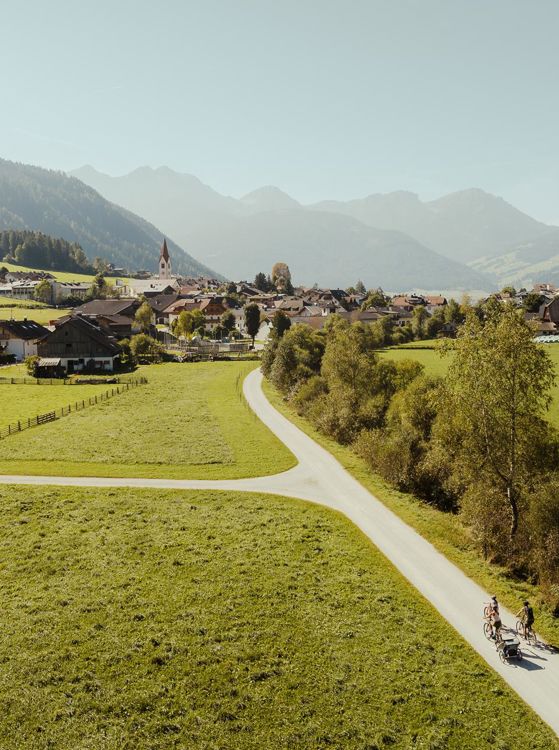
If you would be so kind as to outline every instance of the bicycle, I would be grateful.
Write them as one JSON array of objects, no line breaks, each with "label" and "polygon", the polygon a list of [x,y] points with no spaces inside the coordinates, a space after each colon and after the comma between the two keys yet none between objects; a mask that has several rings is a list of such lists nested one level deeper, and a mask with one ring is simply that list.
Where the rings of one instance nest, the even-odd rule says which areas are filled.
[{"label": "bicycle", "polygon": [[536,634],[531,625],[524,625],[524,620],[517,620],[516,625],[516,630],[517,634],[523,637],[526,641],[526,642],[536,646],[537,643],[537,638]]},{"label": "bicycle", "polygon": [[485,637],[489,640],[494,641],[497,645],[502,639],[500,629],[496,630],[490,618],[488,617],[484,617],[484,621],[483,630]]}]

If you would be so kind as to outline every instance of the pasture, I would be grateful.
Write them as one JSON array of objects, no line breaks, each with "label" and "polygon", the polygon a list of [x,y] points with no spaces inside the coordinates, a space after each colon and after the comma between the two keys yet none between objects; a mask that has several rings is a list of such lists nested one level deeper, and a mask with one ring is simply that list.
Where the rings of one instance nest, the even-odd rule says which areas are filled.
[{"label": "pasture", "polygon": [[[425,375],[445,377],[452,354],[442,357],[437,349],[438,343],[435,339],[430,341],[413,342],[400,347],[389,348],[378,352],[380,357],[397,361],[412,359],[423,364]],[[552,424],[559,428],[559,344],[542,345],[554,364],[557,375],[556,382],[551,392],[552,402],[548,414],[548,418]],[[431,346],[434,348],[418,348]]]},{"label": "pasture", "polygon": [[[47,474],[184,478],[235,478],[276,473],[292,467],[296,462],[293,456],[253,414],[242,397],[242,380],[256,363],[243,361],[187,364],[166,364],[140,368],[137,374],[146,374],[148,384],[124,393],[106,402],[59,420],[10,437],[2,442],[0,473]],[[34,390],[46,391],[59,388],[55,386],[21,386],[21,399],[29,399]],[[72,393],[83,386],[66,386],[63,391]],[[23,403],[18,408],[22,413],[29,408]],[[7,390],[17,386],[4,386]]]},{"label": "pasture", "polygon": [[[0,413],[0,429],[18,421],[24,421],[37,415],[52,411],[76,402],[88,399],[106,390],[108,386],[96,385],[34,385],[30,384],[22,385],[13,385],[0,382],[0,402],[2,406]],[[10,374],[11,368],[0,369],[0,377],[24,377],[28,374],[21,371],[17,374]],[[7,443],[3,443],[1,450],[2,456]]]},{"label": "pasture", "polygon": [[[92,283],[94,279],[93,275],[84,274],[72,272],[55,271],[47,268],[46,270],[54,276],[56,280],[63,282],[75,282]],[[2,261],[0,263],[0,267],[5,267],[9,271],[15,272],[22,271],[40,271],[46,269],[40,269],[31,268]],[[115,283],[116,277],[106,277],[107,282],[111,284]],[[121,277],[121,280],[125,283],[129,280]]]},{"label": "pasture", "polygon": [[1,486],[0,491],[2,609],[0,613],[0,699],[5,708],[0,719],[0,746],[5,750],[20,748],[74,750],[205,748],[235,750],[343,748],[347,750],[427,748],[445,750],[476,750],[483,748],[555,750],[558,740],[347,520],[332,511],[298,501],[247,494]]},{"label": "pasture", "polygon": [[43,306],[39,308],[31,308],[22,306],[12,307],[2,307],[2,303],[0,300],[0,320],[23,320],[25,319],[32,320],[42,325],[48,325],[50,321],[69,314],[71,310],[60,308],[52,308]]}]

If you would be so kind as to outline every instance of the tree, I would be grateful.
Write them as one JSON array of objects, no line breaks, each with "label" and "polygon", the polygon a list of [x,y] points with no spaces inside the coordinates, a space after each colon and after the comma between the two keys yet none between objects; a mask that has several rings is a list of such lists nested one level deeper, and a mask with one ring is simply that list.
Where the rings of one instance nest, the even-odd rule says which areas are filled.
[{"label": "tree", "polygon": [[543,416],[550,403],[549,391],[554,382],[554,367],[546,352],[533,341],[533,333],[516,308],[502,305],[483,323],[471,312],[453,345],[453,356],[439,403],[440,409],[433,433],[449,459],[455,484],[462,487],[474,515],[481,510],[480,503],[493,504],[492,515],[500,516],[501,507],[509,516],[508,534],[511,541],[516,537],[526,494],[545,469],[545,457],[552,455],[553,436]]},{"label": "tree", "polygon": [[138,363],[154,363],[162,361],[165,351],[161,343],[144,333],[141,333],[134,336],[130,339],[130,353]]},{"label": "tree", "polygon": [[220,323],[225,332],[228,337],[235,328],[236,324],[236,319],[234,314],[231,310],[227,310],[222,314],[220,319]]},{"label": "tree", "polygon": [[364,294],[366,293],[366,289],[364,284],[362,280],[358,280],[355,286],[355,292],[358,294]]},{"label": "tree", "polygon": [[190,338],[198,332],[203,331],[205,326],[205,317],[199,309],[197,309],[190,311],[182,311],[174,322],[173,327],[173,332],[178,336],[182,336],[188,339]]},{"label": "tree", "polygon": [[388,299],[381,288],[369,291],[366,298],[362,304],[361,307],[362,310],[366,310],[372,307],[385,307],[388,303]]},{"label": "tree", "polygon": [[259,330],[260,324],[260,308],[254,302],[249,304],[244,307],[245,323],[248,335],[251,337],[253,346],[254,346],[255,338]]},{"label": "tree", "polygon": [[265,293],[271,291],[272,286],[270,278],[266,276],[263,272],[258,272],[255,277],[254,284],[255,288]]},{"label": "tree", "polygon": [[42,279],[37,285],[34,290],[34,298],[38,301],[49,305],[52,301],[53,295],[53,290],[51,285],[47,279]]},{"label": "tree", "polygon": [[418,305],[414,307],[412,314],[412,330],[415,338],[420,339],[424,337],[426,325],[429,318],[429,315],[424,306]]},{"label": "tree", "polygon": [[283,336],[286,331],[288,331],[291,326],[291,320],[283,311],[279,310],[274,314],[272,321],[273,330],[273,334],[279,339]]},{"label": "tree", "polygon": [[152,322],[153,315],[153,311],[151,307],[147,301],[144,301],[141,305],[137,310],[135,316],[135,320],[138,324],[142,332],[145,333],[149,332]]},{"label": "tree", "polygon": [[280,291],[285,291],[288,284],[292,290],[291,282],[291,274],[288,265],[282,262],[276,262],[272,269],[272,284]]},{"label": "tree", "polygon": [[545,302],[545,298],[541,295],[533,291],[528,293],[524,299],[523,303],[523,307],[526,312],[538,312],[541,306]]}]

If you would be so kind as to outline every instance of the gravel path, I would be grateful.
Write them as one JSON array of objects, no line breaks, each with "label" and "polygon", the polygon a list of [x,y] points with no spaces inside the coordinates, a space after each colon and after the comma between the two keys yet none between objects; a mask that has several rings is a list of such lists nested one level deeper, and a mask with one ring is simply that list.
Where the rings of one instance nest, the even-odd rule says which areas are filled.
[{"label": "gravel path", "polygon": [[[505,664],[499,661],[494,645],[483,636],[481,611],[489,595],[470,579],[421,536],[389,510],[349,474],[334,457],[273,408],[261,389],[261,373],[255,369],[244,381],[244,393],[248,402],[258,416],[290,449],[300,462],[296,467],[284,473],[268,477],[221,481],[30,476],[0,476],[0,483],[9,484],[157,488],[186,489],[216,489],[276,494],[309,500],[342,512],[367,536],[464,638],[553,729],[559,736],[559,653],[542,643],[534,647],[522,644],[525,659]],[[502,609],[503,625],[513,627],[516,619],[510,612]]]}]

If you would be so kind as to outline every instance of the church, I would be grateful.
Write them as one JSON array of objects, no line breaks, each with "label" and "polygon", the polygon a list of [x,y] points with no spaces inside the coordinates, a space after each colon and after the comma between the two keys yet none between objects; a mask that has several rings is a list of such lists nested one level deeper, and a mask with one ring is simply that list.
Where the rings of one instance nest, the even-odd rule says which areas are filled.
[{"label": "church", "polygon": [[171,267],[171,261],[167,246],[166,239],[164,238],[162,246],[161,246],[159,262],[159,280],[169,280],[172,278]]}]

